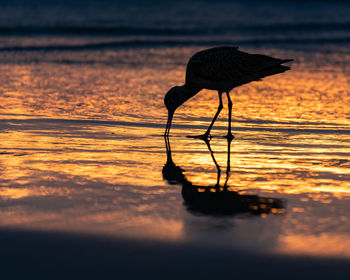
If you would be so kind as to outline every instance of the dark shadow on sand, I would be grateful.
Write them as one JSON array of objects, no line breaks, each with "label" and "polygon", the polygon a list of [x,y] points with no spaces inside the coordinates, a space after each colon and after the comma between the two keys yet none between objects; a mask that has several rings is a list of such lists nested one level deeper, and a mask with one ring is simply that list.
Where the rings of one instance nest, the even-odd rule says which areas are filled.
[{"label": "dark shadow on sand", "polygon": [[0,234],[1,249],[0,254],[1,279],[143,279],[267,279],[345,279],[350,272],[349,261],[344,259],[336,259],[305,257],[279,256],[253,254],[234,250],[229,247],[209,247],[198,244],[122,239],[63,233],[1,229]]}]

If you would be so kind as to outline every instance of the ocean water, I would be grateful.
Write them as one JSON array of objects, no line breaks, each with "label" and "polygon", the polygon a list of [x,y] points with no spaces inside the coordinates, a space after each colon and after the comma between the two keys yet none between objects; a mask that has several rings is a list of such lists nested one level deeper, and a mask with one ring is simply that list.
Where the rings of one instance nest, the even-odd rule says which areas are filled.
[{"label": "ocean water", "polygon": [[[345,1],[194,1],[190,2],[101,1],[3,1],[0,17],[0,205],[2,230],[60,232],[119,239],[162,241],[171,244],[187,244],[267,255],[339,258],[350,259],[350,207],[350,4]],[[170,87],[183,84],[187,60],[197,51],[217,45],[237,45],[244,51],[294,59],[290,71],[236,88],[230,93],[233,102],[232,131],[235,137],[230,144],[224,137],[227,127],[227,106],[224,98],[224,108],[212,131],[213,137],[209,146],[203,141],[185,137],[204,133],[216,110],[218,102],[216,92],[204,90],[176,111],[169,144],[163,137],[167,115],[163,101],[164,95]],[[214,192],[223,192],[226,186],[229,193],[223,201]],[[218,209],[215,201],[230,206]]]}]

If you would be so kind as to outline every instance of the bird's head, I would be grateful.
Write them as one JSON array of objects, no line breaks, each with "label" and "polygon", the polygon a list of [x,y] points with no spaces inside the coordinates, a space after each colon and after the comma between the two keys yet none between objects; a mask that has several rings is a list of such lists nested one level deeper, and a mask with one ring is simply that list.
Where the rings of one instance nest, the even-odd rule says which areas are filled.
[{"label": "bird's head", "polygon": [[186,90],[184,86],[176,86],[172,88],[166,93],[164,100],[164,103],[168,111],[168,120],[166,128],[165,135],[168,135],[170,129],[171,123],[175,110],[187,100],[186,95]]},{"label": "bird's head", "polygon": [[179,106],[183,104],[185,100],[184,97],[185,91],[183,87],[184,86],[176,86],[172,88],[166,93],[164,100],[165,105],[169,112],[175,112],[175,111]]}]

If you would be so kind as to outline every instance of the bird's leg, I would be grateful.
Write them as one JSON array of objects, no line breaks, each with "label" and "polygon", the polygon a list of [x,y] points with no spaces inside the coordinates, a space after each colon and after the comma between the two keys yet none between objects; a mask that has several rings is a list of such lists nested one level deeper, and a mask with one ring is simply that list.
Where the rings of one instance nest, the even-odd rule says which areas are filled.
[{"label": "bird's leg", "polygon": [[231,139],[232,140],[234,138],[231,132],[231,123],[232,107],[232,103],[228,90],[226,93],[228,101],[229,116],[228,121],[228,132],[226,137],[227,139]]},{"label": "bird's leg", "polygon": [[218,91],[219,99],[219,105],[216,113],[210,125],[207,130],[203,135],[195,136],[187,136],[190,138],[197,138],[205,140],[207,139],[211,139],[210,131],[219,114],[223,108],[222,97],[222,92]]},{"label": "bird's leg", "polygon": [[210,125],[204,135],[208,136],[207,137],[207,139],[210,135],[210,131],[217,118],[219,114],[223,108],[222,97],[222,92],[219,91],[218,93],[219,97],[219,105],[216,113]]}]

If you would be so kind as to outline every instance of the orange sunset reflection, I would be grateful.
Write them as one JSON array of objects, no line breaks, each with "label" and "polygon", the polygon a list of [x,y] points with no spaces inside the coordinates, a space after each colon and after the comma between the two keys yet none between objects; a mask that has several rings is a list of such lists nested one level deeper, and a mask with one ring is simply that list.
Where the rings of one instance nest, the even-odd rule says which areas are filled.
[{"label": "orange sunset reflection", "polygon": [[[52,64],[0,65],[1,75],[0,172],[0,201],[2,209],[1,228],[25,228],[124,236],[135,238],[164,239],[179,242],[207,239],[207,232],[223,234],[221,241],[234,246],[262,248],[274,254],[312,255],[350,258],[346,250],[349,246],[350,154],[350,105],[349,83],[346,61],[331,67],[327,65],[319,66],[301,59],[294,64],[291,71],[240,87],[232,91],[231,97],[234,104],[232,129],[235,137],[231,144],[230,157],[230,171],[225,173],[228,163],[227,140],[222,137],[226,132],[228,114],[226,105],[213,129],[214,138],[210,142],[216,162],[222,170],[222,181],[227,180],[228,189],[241,195],[255,195],[260,198],[286,201],[285,209],[271,207],[269,213],[260,213],[253,218],[246,213],[216,219],[200,213],[193,213],[185,207],[179,184],[170,185],[162,178],[162,170],[167,161],[166,147],[162,136],[167,116],[163,102],[164,94],[170,87],[183,82],[186,58],[197,48],[183,48],[173,49],[164,47],[156,51],[142,49],[134,56],[126,49],[112,54],[117,58],[135,62],[132,67],[125,63],[118,67],[95,64]],[[204,91],[176,111],[170,139],[174,165],[181,169],[189,184],[202,187],[198,192],[217,184],[217,168],[204,141],[184,137],[203,133],[215,112],[218,100],[216,92]],[[157,67],[150,67],[141,63],[147,55]],[[288,53],[277,56],[289,57]]]}]

